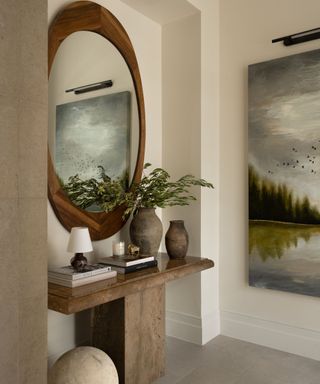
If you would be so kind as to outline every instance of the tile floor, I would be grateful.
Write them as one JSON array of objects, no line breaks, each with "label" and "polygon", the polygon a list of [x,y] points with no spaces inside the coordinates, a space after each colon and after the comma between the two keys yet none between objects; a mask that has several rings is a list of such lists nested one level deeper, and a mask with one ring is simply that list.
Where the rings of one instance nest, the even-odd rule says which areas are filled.
[{"label": "tile floor", "polygon": [[202,347],[172,338],[167,338],[167,370],[165,376],[157,380],[152,384],[320,384],[320,362],[264,347],[223,336],[219,336],[203,347]]}]

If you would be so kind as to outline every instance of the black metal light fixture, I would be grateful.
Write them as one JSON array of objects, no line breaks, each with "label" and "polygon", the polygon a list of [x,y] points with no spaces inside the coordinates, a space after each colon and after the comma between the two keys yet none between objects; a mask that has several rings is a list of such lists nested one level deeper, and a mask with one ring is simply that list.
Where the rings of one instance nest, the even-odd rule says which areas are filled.
[{"label": "black metal light fixture", "polygon": [[282,37],[278,38],[272,40],[272,43],[274,43],[282,41],[285,46],[289,46],[309,41],[315,40],[320,38],[320,28],[317,28],[313,29]]},{"label": "black metal light fixture", "polygon": [[105,80],[107,81],[103,81],[86,85],[77,87],[75,88],[68,89],[64,92],[73,92],[76,94],[80,94],[93,91],[102,89],[112,87],[113,83],[113,81],[111,80]]}]

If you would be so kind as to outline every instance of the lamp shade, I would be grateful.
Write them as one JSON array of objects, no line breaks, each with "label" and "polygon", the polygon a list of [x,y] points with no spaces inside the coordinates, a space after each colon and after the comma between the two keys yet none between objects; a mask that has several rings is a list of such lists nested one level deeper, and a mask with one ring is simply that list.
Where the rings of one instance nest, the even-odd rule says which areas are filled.
[{"label": "lamp shade", "polygon": [[87,227],[72,227],[71,231],[68,244],[67,249],[68,252],[77,253],[89,252],[93,250],[93,249],[90,236],[89,231]]}]

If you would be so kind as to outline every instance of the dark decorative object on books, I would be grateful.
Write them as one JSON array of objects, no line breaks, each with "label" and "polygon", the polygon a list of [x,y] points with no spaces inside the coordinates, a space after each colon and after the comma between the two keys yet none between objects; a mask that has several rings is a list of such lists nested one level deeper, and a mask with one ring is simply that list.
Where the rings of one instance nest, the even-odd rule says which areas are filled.
[{"label": "dark decorative object on books", "polygon": [[170,221],[170,225],[168,230],[165,236],[165,243],[168,254],[170,258],[175,259],[180,259],[186,257],[189,241],[188,233],[185,228],[183,220],[174,220]]},{"label": "dark decorative object on books", "polygon": [[133,244],[129,244],[127,248],[128,248],[128,254],[131,255],[135,256],[139,256],[140,250],[140,249],[137,245]]}]

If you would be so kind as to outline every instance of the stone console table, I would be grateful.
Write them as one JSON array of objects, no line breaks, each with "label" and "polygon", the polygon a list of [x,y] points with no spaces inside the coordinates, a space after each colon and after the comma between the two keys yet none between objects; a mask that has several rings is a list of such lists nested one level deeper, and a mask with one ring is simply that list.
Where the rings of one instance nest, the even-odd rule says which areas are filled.
[{"label": "stone console table", "polygon": [[92,345],[105,351],[113,360],[117,368],[121,384],[148,384],[164,374],[165,366],[165,283],[215,266],[212,260],[188,256],[182,260],[170,260],[167,255],[162,253],[158,255],[158,267],[143,270],[125,275],[118,274],[116,278],[101,281],[72,289],[49,283],[48,292],[48,308],[66,314],[76,313],[83,310],[92,308]]}]

